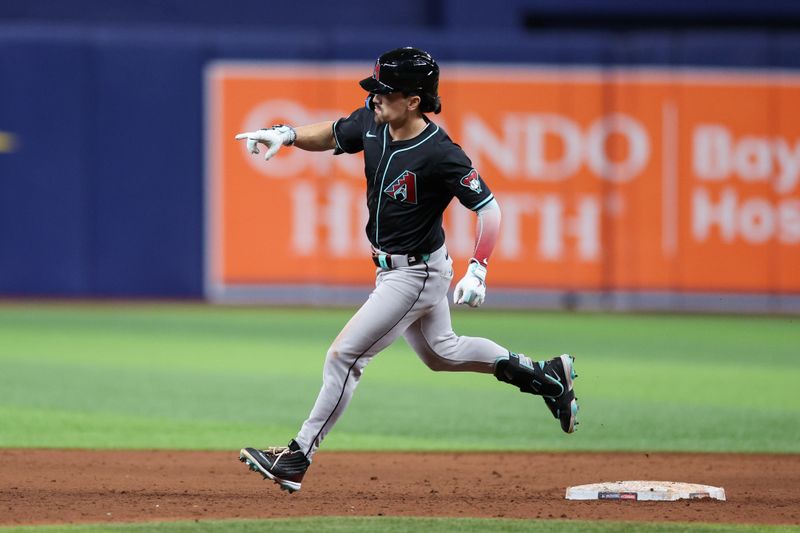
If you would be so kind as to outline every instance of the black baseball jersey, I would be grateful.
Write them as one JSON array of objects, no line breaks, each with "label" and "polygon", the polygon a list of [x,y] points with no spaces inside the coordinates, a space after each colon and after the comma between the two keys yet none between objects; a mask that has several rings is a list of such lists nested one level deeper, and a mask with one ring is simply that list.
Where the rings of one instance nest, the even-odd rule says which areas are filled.
[{"label": "black baseball jersey", "polygon": [[442,222],[443,212],[455,195],[466,208],[476,211],[493,199],[493,195],[459,145],[455,144],[443,129],[426,118],[427,125],[423,132],[413,139],[398,141],[391,140],[388,124],[379,125],[375,124],[373,111],[364,107],[335,122],[333,128],[336,145],[335,154],[364,152],[369,218],[366,228],[367,236],[374,247],[386,253],[395,254],[420,254],[433,252],[443,245],[445,237]]}]

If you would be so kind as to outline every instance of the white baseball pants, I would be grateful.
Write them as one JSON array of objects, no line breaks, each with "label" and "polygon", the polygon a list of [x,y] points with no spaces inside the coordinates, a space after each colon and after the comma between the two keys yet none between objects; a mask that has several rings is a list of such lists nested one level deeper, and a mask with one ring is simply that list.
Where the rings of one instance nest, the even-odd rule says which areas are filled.
[{"label": "white baseball pants", "polygon": [[444,246],[430,255],[429,261],[417,265],[390,270],[378,269],[376,287],[362,306],[344,327],[329,348],[323,370],[323,385],[312,410],[295,439],[310,459],[350,402],[363,370],[372,358],[402,335],[426,365],[435,371],[466,371],[492,373],[496,359],[509,353],[507,349],[488,339],[456,335],[452,329],[447,291],[453,278],[452,262]]}]

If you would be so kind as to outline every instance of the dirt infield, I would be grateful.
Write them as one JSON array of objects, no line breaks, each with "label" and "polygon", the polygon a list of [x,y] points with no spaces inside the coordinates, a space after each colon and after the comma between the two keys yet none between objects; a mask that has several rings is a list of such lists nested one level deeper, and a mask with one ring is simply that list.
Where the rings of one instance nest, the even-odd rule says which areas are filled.
[{"label": "dirt infield", "polygon": [[[320,452],[304,481],[302,491],[291,496],[238,462],[238,452],[31,450],[0,449],[0,525],[90,522],[116,522],[197,519],[263,518],[320,515],[480,517],[740,523],[800,524],[800,455],[593,453],[364,453]],[[668,502],[597,501],[579,502],[564,500],[565,489],[569,485],[628,479],[666,480],[702,483],[726,488],[728,502],[703,500]]]}]

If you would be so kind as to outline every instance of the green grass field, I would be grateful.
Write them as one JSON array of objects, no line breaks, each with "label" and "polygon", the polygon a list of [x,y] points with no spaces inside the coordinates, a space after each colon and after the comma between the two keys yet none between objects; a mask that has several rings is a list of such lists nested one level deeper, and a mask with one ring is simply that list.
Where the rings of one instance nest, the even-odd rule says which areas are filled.
[{"label": "green grass field", "polygon": [[[540,313],[471,310],[454,312],[454,326],[461,335],[484,336],[538,359],[566,352],[576,355],[581,426],[575,435],[562,435],[544,405],[487,375],[430,372],[401,340],[382,353],[368,366],[352,404],[324,444],[324,449],[395,450],[634,450],[800,452],[800,320],[796,317],[753,317]],[[237,449],[244,445],[282,444],[293,437],[311,407],[321,383],[321,369],[327,347],[353,310],[240,308],[193,305],[130,305],[0,304],[0,447]]]}]

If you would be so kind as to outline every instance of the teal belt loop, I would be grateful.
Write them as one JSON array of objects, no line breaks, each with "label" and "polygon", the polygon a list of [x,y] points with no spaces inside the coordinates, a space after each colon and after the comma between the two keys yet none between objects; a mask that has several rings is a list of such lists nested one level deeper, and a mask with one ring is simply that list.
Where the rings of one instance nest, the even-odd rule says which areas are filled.
[{"label": "teal belt loop", "polygon": [[389,268],[386,261],[386,255],[379,255],[378,258],[381,268],[386,269],[388,270]]}]

